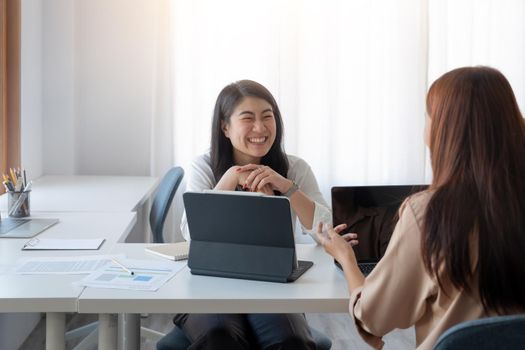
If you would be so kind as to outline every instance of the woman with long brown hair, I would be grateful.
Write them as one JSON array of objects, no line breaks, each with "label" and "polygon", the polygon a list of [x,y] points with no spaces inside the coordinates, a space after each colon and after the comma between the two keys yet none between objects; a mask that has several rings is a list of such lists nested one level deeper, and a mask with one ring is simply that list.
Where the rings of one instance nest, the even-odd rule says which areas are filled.
[{"label": "woman with long brown hair", "polygon": [[465,67],[448,72],[433,83],[427,96],[427,126],[425,140],[430,149],[433,180],[428,190],[409,197],[401,207],[398,222],[384,257],[365,280],[359,269],[351,245],[337,234],[346,227],[341,225],[318,235],[326,250],[341,263],[351,292],[350,310],[361,336],[370,344],[379,348],[382,344],[381,337],[395,328],[406,328],[415,324],[417,348],[431,349],[439,336],[447,329],[460,322],[487,316],[525,312],[525,284],[521,281],[525,275],[525,125],[510,84],[500,72],[488,67]]}]

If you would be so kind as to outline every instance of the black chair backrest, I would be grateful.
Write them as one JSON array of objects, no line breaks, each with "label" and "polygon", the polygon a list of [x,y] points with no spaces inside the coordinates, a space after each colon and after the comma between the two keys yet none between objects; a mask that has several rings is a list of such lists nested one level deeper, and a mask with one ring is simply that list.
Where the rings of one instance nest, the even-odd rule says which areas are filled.
[{"label": "black chair backrest", "polygon": [[462,349],[466,350],[507,349],[525,349],[525,314],[517,315],[491,317],[464,322],[452,327],[442,334],[437,341],[434,350],[443,350]]},{"label": "black chair backrest", "polygon": [[157,243],[164,243],[163,232],[164,223],[176,192],[181,182],[184,175],[184,170],[180,167],[171,168],[162,179],[159,185],[151,208],[149,220],[154,242]]}]

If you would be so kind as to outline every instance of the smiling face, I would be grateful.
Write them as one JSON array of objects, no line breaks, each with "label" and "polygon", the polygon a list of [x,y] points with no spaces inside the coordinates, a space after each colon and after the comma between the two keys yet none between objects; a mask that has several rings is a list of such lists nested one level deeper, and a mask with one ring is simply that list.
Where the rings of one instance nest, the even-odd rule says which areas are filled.
[{"label": "smiling face", "polygon": [[222,122],[222,130],[225,136],[230,140],[233,147],[233,158],[236,165],[243,165],[251,163],[259,164],[262,157],[268,153],[274,142],[276,137],[276,122],[272,107],[266,100],[254,97],[244,97],[235,108],[227,123]]}]

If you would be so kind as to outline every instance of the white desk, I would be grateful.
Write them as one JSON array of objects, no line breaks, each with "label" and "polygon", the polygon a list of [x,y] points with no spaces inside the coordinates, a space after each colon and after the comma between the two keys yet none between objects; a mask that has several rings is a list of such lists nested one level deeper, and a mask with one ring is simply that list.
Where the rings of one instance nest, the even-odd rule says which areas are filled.
[{"label": "white desk", "polygon": [[[100,313],[106,318],[113,313],[125,313],[136,314],[128,317],[126,329],[132,333],[127,335],[128,341],[126,348],[131,349],[140,344],[140,313],[282,313],[325,312],[344,313],[348,312],[349,293],[342,273],[334,266],[333,261],[318,245],[298,245],[297,251],[299,259],[314,261],[314,266],[296,281],[292,283],[277,283],[191,275],[187,266],[156,292],[145,292],[121,290],[86,288],[79,297],[78,306],[78,313]],[[117,244],[113,253],[123,253],[133,258],[163,259],[144,252],[144,244]],[[116,339],[116,335],[108,335],[107,330],[101,329],[99,335],[100,339]],[[100,341],[98,349],[105,349],[99,346],[105,342]]]},{"label": "white desk", "polygon": [[[150,236],[148,216],[150,204],[149,200],[155,190],[159,180],[155,177],[117,176],[78,176],[46,175],[33,181],[33,185],[30,197],[30,209],[32,214],[40,212],[107,212],[137,212],[137,221],[135,226],[126,239],[130,242],[147,242]],[[0,212],[7,213],[7,196],[3,194],[0,198]]]},{"label": "white desk", "polygon": [[[15,264],[17,259],[25,257],[66,256],[100,254],[109,254],[118,242],[122,240],[131,229],[136,221],[136,213],[55,213],[41,213],[33,216],[59,218],[59,223],[51,227],[37,237],[54,238],[87,238],[106,237],[105,241],[99,250],[73,251],[59,251],[55,250],[41,251],[22,251],[22,246],[30,239],[16,238],[6,238],[0,239],[0,279],[0,312],[34,312],[47,311],[46,307],[51,303],[64,311],[76,311],[76,298],[71,302],[64,295],[79,295],[78,288],[71,286],[70,280],[78,280],[79,276],[67,276],[49,275],[15,275],[8,272]],[[64,283],[59,282],[64,279]]]},{"label": "white desk", "polygon": [[16,275],[9,272],[18,258],[27,257],[50,256],[66,256],[98,254],[109,254],[117,243],[123,240],[136,222],[136,213],[55,213],[40,213],[32,216],[37,217],[52,217],[59,218],[60,222],[42,233],[41,237],[52,238],[86,238],[105,237],[106,240],[100,249],[95,251],[21,251],[22,246],[29,239],[8,238],[0,239],[0,303],[0,313],[9,312],[47,312],[46,348],[51,349],[64,349],[65,312],[78,312],[78,298],[84,288],[75,286],[73,282],[81,279],[86,275]]},{"label": "white desk", "polygon": [[[30,197],[31,212],[43,211],[48,212],[127,212],[136,211],[151,195],[158,181],[156,177],[108,176],[65,176],[47,175],[34,180]],[[4,213],[7,209],[7,196],[0,196],[0,209]]]},{"label": "white desk", "polygon": [[[62,221],[44,233],[45,237],[54,237],[62,234],[77,238],[105,236],[108,240],[97,254],[106,253],[114,243],[123,241],[127,238],[133,241],[144,241],[149,229],[147,214],[149,206],[148,201],[156,187],[159,179],[150,177],[112,176],[45,176],[34,180],[30,200],[32,217],[58,217]],[[34,312],[47,311],[48,349],[64,348],[63,331],[65,319],[63,312],[77,312],[77,300],[80,290],[72,286],[71,281],[79,279],[83,276],[66,276],[62,278],[49,276],[15,276],[1,275],[0,280],[2,287],[0,291],[0,312]],[[13,262],[13,254],[20,254],[21,242],[25,240],[0,239],[0,273],[5,269],[5,265]],[[3,195],[0,199],[0,210],[5,214],[7,210],[7,196]],[[49,344],[49,340],[56,341],[61,337],[57,344]],[[55,255],[69,252],[47,252]],[[33,252],[37,254],[47,254],[43,252]],[[4,288],[5,284],[14,287]],[[53,335],[48,333],[54,329]],[[21,324],[19,330],[24,328]]]}]

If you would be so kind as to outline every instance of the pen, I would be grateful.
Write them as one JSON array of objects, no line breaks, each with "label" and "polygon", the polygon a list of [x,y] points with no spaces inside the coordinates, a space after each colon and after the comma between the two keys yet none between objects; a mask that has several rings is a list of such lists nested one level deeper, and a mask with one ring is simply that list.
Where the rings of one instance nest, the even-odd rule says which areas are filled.
[{"label": "pen", "polygon": [[113,263],[114,263],[124,270],[125,271],[131,276],[135,275],[134,274],[134,272],[125,267],[122,263],[119,262],[115,259],[111,259]]},{"label": "pen", "polygon": [[10,181],[4,181],[3,183],[6,188],[8,192],[14,192],[15,190],[15,189]]},{"label": "pen", "polygon": [[39,239],[38,238],[34,238],[28,241],[28,242],[24,244],[22,249],[24,249],[28,247],[33,247],[37,245],[38,245],[39,241]]},{"label": "pen", "polygon": [[12,178],[12,182],[16,187],[16,176],[15,176],[13,168],[8,169],[10,170],[11,178]]}]

